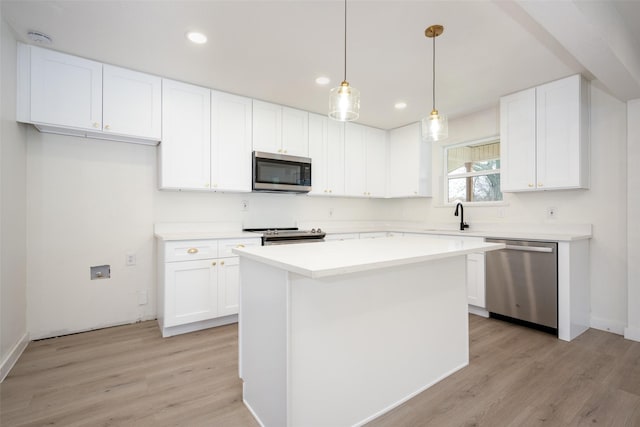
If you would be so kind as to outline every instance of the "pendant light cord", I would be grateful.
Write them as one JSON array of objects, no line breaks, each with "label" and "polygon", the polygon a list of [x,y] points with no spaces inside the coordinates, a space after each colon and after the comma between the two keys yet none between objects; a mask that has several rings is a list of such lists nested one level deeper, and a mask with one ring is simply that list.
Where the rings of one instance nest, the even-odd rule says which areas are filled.
[{"label": "pendant light cord", "polygon": [[344,34],[344,81],[347,81],[347,0],[345,0],[344,5],[344,25],[345,29]]},{"label": "pendant light cord", "polygon": [[433,56],[432,67],[433,71],[432,76],[433,74],[432,86],[433,90],[432,91],[433,106],[432,110],[435,110],[435,84],[436,78],[435,73],[436,75],[435,59],[436,55],[435,51],[436,41],[436,37],[434,34],[433,41]]}]

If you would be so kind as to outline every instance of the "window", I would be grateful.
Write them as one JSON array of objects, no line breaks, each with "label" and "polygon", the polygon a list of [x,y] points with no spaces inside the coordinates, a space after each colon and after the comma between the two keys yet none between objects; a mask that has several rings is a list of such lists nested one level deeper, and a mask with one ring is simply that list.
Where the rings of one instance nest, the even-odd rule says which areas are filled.
[{"label": "window", "polygon": [[500,141],[494,138],[487,140],[477,141],[445,147],[444,157],[446,174],[445,187],[445,203],[453,203],[457,201],[470,202],[488,202],[499,201],[503,199],[500,189]]}]

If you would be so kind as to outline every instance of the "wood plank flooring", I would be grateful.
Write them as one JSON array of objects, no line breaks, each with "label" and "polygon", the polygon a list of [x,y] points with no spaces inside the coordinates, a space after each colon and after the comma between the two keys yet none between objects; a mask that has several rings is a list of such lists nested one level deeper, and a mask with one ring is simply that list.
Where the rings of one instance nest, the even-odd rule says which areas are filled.
[{"label": "wood plank flooring", "polygon": [[[258,426],[242,403],[237,361],[237,324],[163,339],[155,322],[145,322],[30,343],[11,373],[0,386],[0,423],[1,427],[54,425],[71,426]],[[571,343],[562,342],[550,335],[491,319],[470,315],[470,365],[371,423],[369,427],[430,426],[615,426],[640,427],[640,344],[606,332],[590,330]]]}]

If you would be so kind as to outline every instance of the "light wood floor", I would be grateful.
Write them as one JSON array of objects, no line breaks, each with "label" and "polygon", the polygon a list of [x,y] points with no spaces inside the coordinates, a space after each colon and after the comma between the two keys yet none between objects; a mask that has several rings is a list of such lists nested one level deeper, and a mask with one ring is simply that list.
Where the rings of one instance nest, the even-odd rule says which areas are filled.
[{"label": "light wood floor", "polygon": [[[241,384],[237,376],[237,325],[231,325],[170,338],[162,339],[155,322],[145,322],[31,343],[10,374],[0,386],[0,426],[258,426],[241,401]],[[606,332],[590,330],[571,343],[562,342],[550,335],[494,320],[470,316],[470,365],[375,421],[369,426],[587,426],[640,426],[640,344]]]}]

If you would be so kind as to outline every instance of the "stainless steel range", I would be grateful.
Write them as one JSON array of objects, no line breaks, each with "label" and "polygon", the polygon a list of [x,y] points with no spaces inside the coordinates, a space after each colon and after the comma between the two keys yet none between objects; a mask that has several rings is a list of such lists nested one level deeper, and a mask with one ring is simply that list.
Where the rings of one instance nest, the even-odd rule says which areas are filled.
[{"label": "stainless steel range", "polygon": [[320,242],[324,241],[325,233],[319,228],[313,228],[310,230],[300,230],[296,227],[289,227],[287,228],[256,228],[244,229],[244,231],[261,233],[262,237],[262,245],[276,245],[301,243]]}]

